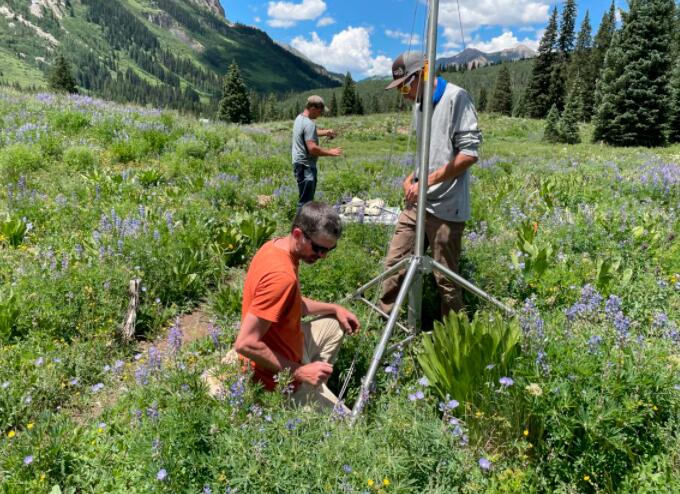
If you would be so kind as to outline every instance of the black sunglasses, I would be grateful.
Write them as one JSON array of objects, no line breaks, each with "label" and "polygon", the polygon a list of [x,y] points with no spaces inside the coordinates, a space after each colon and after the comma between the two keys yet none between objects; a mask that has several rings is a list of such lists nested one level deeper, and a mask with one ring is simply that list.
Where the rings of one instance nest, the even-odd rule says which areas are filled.
[{"label": "black sunglasses", "polygon": [[335,249],[335,246],[330,248],[320,245],[313,241],[311,237],[303,230],[300,227],[300,230],[303,234],[306,239],[310,241],[312,250],[318,255],[322,255],[326,254]]}]

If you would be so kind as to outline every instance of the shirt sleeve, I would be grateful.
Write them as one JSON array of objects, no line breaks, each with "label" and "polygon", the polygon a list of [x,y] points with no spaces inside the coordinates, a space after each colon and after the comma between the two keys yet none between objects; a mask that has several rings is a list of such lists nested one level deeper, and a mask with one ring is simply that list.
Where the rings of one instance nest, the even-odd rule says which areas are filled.
[{"label": "shirt sleeve", "polygon": [[298,289],[296,280],[286,273],[278,272],[271,272],[262,277],[258,285],[248,311],[255,316],[273,323],[280,322],[291,308],[295,298]]},{"label": "shirt sleeve", "polygon": [[318,137],[317,132],[316,125],[308,121],[303,129],[304,140],[305,142],[309,141],[313,141],[318,144]]},{"label": "shirt sleeve", "polygon": [[471,98],[466,91],[459,91],[453,102],[452,113],[452,131],[451,138],[456,151],[470,156],[479,157],[479,149],[482,139],[481,133],[478,127],[478,120],[477,113]]}]

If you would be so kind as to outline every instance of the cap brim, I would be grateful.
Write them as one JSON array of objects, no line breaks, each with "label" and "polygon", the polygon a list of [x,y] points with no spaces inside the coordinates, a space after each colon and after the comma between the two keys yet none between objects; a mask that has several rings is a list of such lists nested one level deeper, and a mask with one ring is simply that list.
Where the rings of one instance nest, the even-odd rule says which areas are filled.
[{"label": "cap brim", "polygon": [[391,82],[385,89],[385,90],[389,90],[394,88],[398,86],[404,82],[410,75],[410,74],[405,75],[407,76],[402,77]]}]

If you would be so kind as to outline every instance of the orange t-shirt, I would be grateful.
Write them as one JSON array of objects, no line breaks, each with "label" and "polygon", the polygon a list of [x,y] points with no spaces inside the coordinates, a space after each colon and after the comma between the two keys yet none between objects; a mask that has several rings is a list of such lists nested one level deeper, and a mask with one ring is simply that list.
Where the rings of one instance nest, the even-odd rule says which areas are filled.
[{"label": "orange t-shirt", "polygon": [[[288,251],[280,249],[274,245],[275,239],[263,245],[253,258],[247,273],[243,291],[242,315],[241,324],[249,312],[259,318],[273,323],[261,340],[273,351],[294,362],[302,362],[304,338],[301,328],[302,300],[297,273],[298,266]],[[250,364],[254,369],[254,377],[264,385],[267,390],[275,390],[274,372],[259,367],[250,360]]]}]

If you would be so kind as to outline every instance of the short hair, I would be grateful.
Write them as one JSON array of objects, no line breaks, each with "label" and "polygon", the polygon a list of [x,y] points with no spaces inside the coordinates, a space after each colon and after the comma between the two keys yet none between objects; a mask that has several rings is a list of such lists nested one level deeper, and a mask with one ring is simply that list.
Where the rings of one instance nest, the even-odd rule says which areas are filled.
[{"label": "short hair", "polygon": [[305,106],[306,109],[316,108],[317,109],[324,110],[325,108],[325,104],[321,103],[311,102],[307,102]]},{"label": "short hair", "polygon": [[328,237],[339,239],[342,233],[342,225],[340,217],[337,211],[331,206],[325,203],[316,201],[312,201],[303,205],[297,213],[293,222],[291,230],[295,228],[299,228],[306,234],[310,236],[314,235],[318,233]]}]

